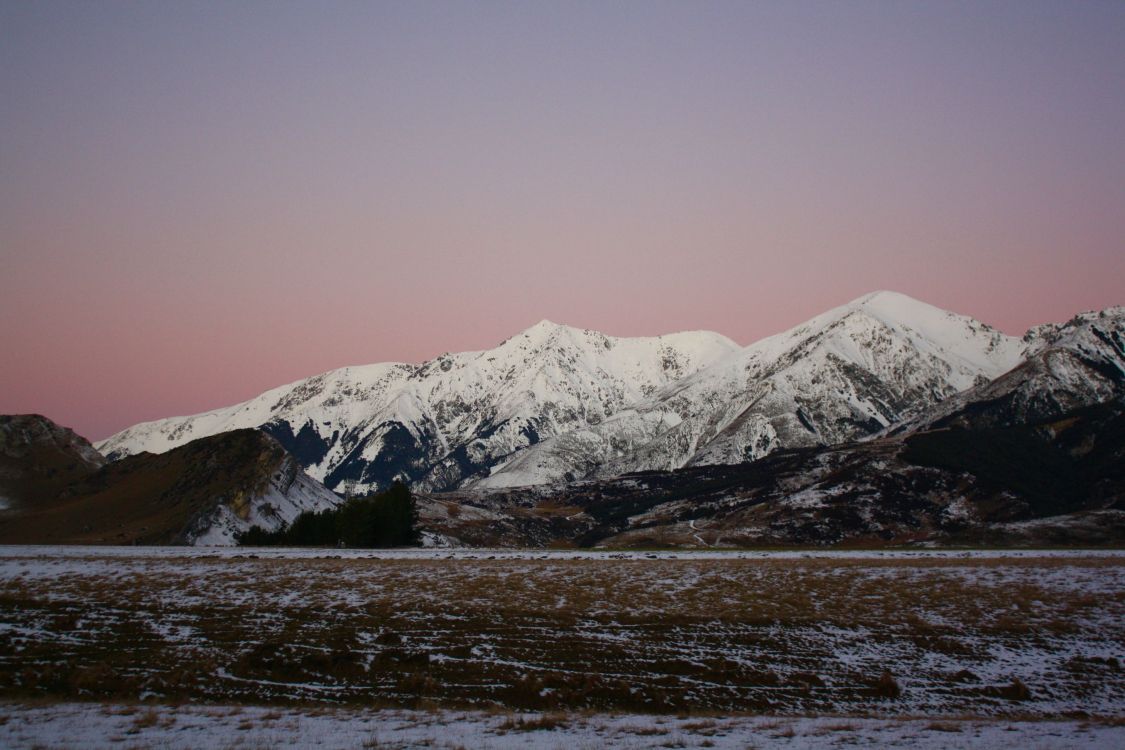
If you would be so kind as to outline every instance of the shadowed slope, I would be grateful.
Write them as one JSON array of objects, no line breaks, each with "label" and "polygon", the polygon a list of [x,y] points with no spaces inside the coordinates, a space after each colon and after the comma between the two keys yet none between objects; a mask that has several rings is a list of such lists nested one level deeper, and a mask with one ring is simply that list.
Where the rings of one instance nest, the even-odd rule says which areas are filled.
[{"label": "shadowed slope", "polygon": [[302,510],[317,510],[337,504],[338,498],[303,473],[299,465],[275,440],[256,430],[240,430],[198,440],[162,455],[139,454],[108,465],[67,485],[46,504],[7,513],[0,520],[0,543],[232,544],[234,533],[255,524],[271,529],[291,520]]}]

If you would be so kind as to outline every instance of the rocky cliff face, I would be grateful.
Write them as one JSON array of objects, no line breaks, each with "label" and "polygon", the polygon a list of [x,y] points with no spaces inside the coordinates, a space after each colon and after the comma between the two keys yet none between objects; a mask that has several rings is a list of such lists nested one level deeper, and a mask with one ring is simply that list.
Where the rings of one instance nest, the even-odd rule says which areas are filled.
[{"label": "rocky cliff face", "polygon": [[[488,352],[444,356],[420,366],[378,365],[319,376],[224,411],[141,426],[118,437],[175,444],[163,453],[135,453],[108,464],[85,440],[39,416],[0,417],[0,485],[9,507],[0,510],[0,542],[42,542],[227,544],[252,524],[274,531],[304,511],[334,507],[340,499],[305,471],[305,466],[361,488],[401,475],[424,487],[460,489],[422,499],[427,538],[478,544],[736,545],[740,544],[1057,543],[1121,543],[1125,528],[1125,307],[1083,314],[1063,324],[1038,327],[1017,341],[976,322],[894,294],[867,296],[744,350],[706,333],[649,339],[618,339],[544,323]],[[223,428],[264,419],[260,430]]]},{"label": "rocky cliff face", "polygon": [[497,544],[536,546],[565,543],[581,546],[630,547],[677,546],[685,548],[794,545],[1078,545],[1119,545],[1125,541],[1125,404],[1113,400],[1069,412],[1055,419],[996,427],[953,426],[819,448],[781,449],[750,463],[699,466],[552,485],[447,493],[422,500],[424,527],[435,537],[482,547]]}]

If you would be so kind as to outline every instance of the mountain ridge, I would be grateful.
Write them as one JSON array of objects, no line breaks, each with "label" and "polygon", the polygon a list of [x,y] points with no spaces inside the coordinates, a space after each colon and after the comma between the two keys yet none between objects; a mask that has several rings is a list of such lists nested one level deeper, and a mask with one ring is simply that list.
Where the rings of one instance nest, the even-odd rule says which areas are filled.
[{"label": "mountain ridge", "polygon": [[971,318],[940,309],[895,292],[875,291],[825,312],[793,328],[742,347],[718,333],[697,331],[637,338],[614,337],[544,319],[487,350],[444,354],[419,364],[387,363],[341,368],[276,388],[242,403],[200,414],[137,424],[97,444],[112,459],[141,450],[160,452],[194,438],[254,426],[270,434],[292,453],[310,475],[336,491],[373,491],[400,479],[425,492],[469,488],[490,489],[756,459],[782,448],[827,445],[878,434],[969,388],[997,378],[1023,361],[1034,346],[1060,334],[1061,323],[1035,327],[1021,341]]},{"label": "mountain ridge", "polygon": [[780,448],[831,444],[876,432],[904,416],[907,409],[923,408],[975,383],[991,379],[1019,362],[1021,342],[971,318],[942,310],[894,292],[873,292],[819,315],[791,329],[755,342],[705,369],[665,387],[663,391],[615,415],[606,424],[560,436],[528,449],[471,486],[493,488],[567,480],[587,476],[606,477],[637,470],[663,470],[710,463],[728,463],[758,458]]},{"label": "mountain ridge", "polygon": [[[305,418],[295,437],[287,420],[197,437],[194,424],[167,420],[157,437],[182,443],[160,454],[139,452],[108,463],[86,440],[38,415],[0,417],[0,492],[16,503],[0,510],[0,540],[30,542],[227,544],[252,524],[276,530],[302,511],[336,506],[341,498],[307,473],[302,448],[324,457],[309,418],[361,414],[371,404],[411,423],[387,425],[380,413],[351,425],[328,422],[337,444],[353,453],[336,468],[387,468],[390,477],[413,458],[434,459],[414,477],[453,477],[438,493],[416,486],[427,543],[528,545],[909,544],[930,543],[1115,544],[1125,535],[1125,310],[1117,306],[1033,329],[1017,340],[976,321],[886,292],[864,297],[746,348],[719,337],[614,338],[545,321],[487,351],[445,355],[413,367],[394,363],[333,371],[205,416],[229,421],[243,415],[291,413]],[[559,461],[525,482],[520,463],[545,457]],[[273,435],[290,429],[289,446]],[[554,428],[556,434],[533,435],[537,427]],[[345,481],[348,495],[365,490]],[[648,381],[629,377],[630,366]]]},{"label": "mountain ridge", "polygon": [[0,509],[17,508],[46,501],[69,483],[93,473],[106,464],[106,459],[85,438],[39,414],[0,415]]},{"label": "mountain ridge", "polygon": [[336,489],[349,482],[357,489],[371,489],[407,471],[413,481],[440,487],[459,480],[465,471],[574,424],[598,421],[670,380],[738,347],[734,342],[714,332],[686,332],[654,337],[620,338],[543,321],[487,350],[443,355],[417,365],[391,363],[336,370],[269,391],[244,403],[198,415],[142,423],[98,444],[114,459],[143,449],[156,453],[195,437],[240,427],[260,427],[274,436],[302,460],[310,474]]}]

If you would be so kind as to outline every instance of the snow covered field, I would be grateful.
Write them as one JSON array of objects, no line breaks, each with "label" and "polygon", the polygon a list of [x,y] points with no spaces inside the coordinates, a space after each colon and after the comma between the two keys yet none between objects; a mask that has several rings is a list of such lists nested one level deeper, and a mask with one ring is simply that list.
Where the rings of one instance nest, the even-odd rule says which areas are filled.
[{"label": "snow covered field", "polygon": [[1125,727],[1094,721],[923,720],[911,719],[724,717],[671,717],[644,715],[493,714],[478,712],[231,707],[64,704],[49,706],[0,705],[0,746],[95,750],[103,748],[240,748],[317,747],[326,750],[368,748],[471,748],[475,750],[529,747],[568,750],[594,750],[598,748],[783,748],[801,750],[855,746],[906,747],[925,750],[944,748],[1065,748],[1111,750],[1125,746]]},{"label": "snow covered field", "polygon": [[[275,746],[274,726],[297,724],[285,737],[320,736],[331,723],[330,740],[418,744],[427,739],[472,747],[521,745],[532,736],[540,746],[600,746],[607,736],[623,746],[746,746],[785,740],[790,747],[827,747],[848,736],[920,746],[1120,746],[1125,701],[1125,554],[1119,552],[579,552],[452,550],[385,551],[0,547],[0,699],[8,701],[0,744],[88,746],[87,738],[121,736],[126,746],[192,747],[207,731],[243,746]],[[542,728],[496,727],[515,711],[563,715]],[[136,701],[192,705],[183,709],[128,707]],[[702,735],[683,724],[718,714]]]}]

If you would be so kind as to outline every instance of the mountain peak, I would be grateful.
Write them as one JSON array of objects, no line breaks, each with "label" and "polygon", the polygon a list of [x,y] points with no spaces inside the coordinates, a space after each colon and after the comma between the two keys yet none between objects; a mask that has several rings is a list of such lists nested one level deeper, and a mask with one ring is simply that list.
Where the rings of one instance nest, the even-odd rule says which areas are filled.
[{"label": "mountain peak", "polygon": [[550,331],[562,328],[567,328],[568,326],[556,323],[548,319],[544,318],[538,322],[523,331],[524,334],[528,334],[539,331]]},{"label": "mountain peak", "polygon": [[916,302],[918,301],[902,293],[891,290],[874,290],[863,295],[852,301],[849,305],[858,306],[862,306],[875,303],[888,303],[898,301],[903,301]]},{"label": "mountain peak", "polygon": [[851,309],[861,309],[883,314],[892,317],[905,317],[922,312],[938,312],[949,315],[947,311],[899,292],[887,290],[878,290],[866,294],[852,301],[843,307]]},{"label": "mountain peak", "polygon": [[573,334],[583,333],[586,331],[564,324],[560,324],[544,318],[508,340],[518,340],[522,338],[530,339],[534,343],[539,343],[551,340],[559,335],[568,333]]},{"label": "mountain peak", "polygon": [[48,450],[61,452],[91,467],[97,468],[105,463],[105,459],[85,438],[39,414],[22,414],[18,415],[0,415],[0,457],[10,457],[24,455],[37,450]]},{"label": "mountain peak", "polygon": [[893,327],[904,326],[941,338],[950,330],[963,328],[967,325],[976,330],[991,331],[991,326],[976,320],[927,303],[898,292],[882,290],[866,294],[836,309],[842,313],[860,312]]}]

